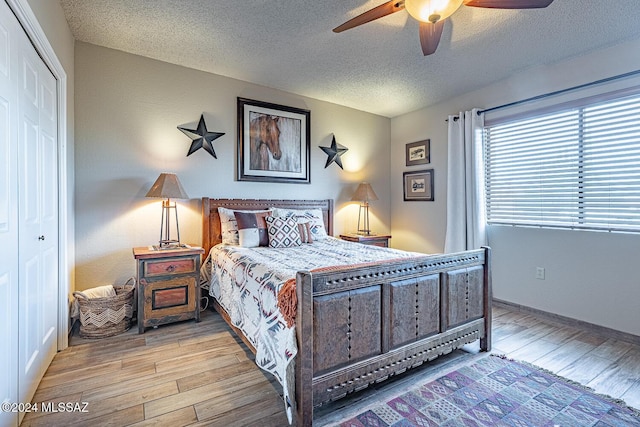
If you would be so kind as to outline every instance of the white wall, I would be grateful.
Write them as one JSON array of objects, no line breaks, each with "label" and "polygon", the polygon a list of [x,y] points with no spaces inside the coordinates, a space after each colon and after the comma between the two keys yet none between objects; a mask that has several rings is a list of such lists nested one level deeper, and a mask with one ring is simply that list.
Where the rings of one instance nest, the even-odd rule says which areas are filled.
[{"label": "white wall", "polygon": [[[228,198],[334,199],[336,213],[334,234],[356,230],[357,206],[349,201],[359,182],[370,181],[380,198],[371,208],[373,229],[383,234],[390,229],[389,162],[390,119],[268,88],[84,43],[77,42],[76,47],[76,158],[76,286],[79,290],[105,284],[122,282],[136,273],[131,247],[154,244],[158,241],[160,224],[160,201],[143,197],[161,172],[176,172],[191,200],[178,202],[182,241],[199,245],[201,239],[200,198],[204,196]],[[236,97],[242,97],[311,110],[311,184],[278,184],[235,181],[236,147]],[[227,133],[213,143],[218,158],[214,159],[202,149],[186,157],[191,140],[178,130],[177,126],[196,122],[203,112],[209,130]],[[350,150],[343,156],[344,172],[335,163],[324,169],[327,157],[319,147],[330,145],[332,135]]]},{"label": "white wall", "polygon": [[[500,299],[634,334],[640,336],[640,278],[635,267],[640,251],[640,235],[491,226],[489,230],[489,243],[493,250],[493,273],[494,297]],[[640,69],[640,40],[625,43],[558,63],[525,70],[504,81],[415,112],[394,118],[391,122],[391,229],[394,247],[429,252],[443,251],[446,222],[447,129],[445,120],[448,115],[476,107],[487,108],[570,87]],[[426,138],[431,138],[432,164],[427,166],[435,168],[435,202],[402,202],[402,171],[419,169],[406,167],[404,161],[404,144]],[[535,280],[535,270],[537,266],[546,268],[546,281]]]}]

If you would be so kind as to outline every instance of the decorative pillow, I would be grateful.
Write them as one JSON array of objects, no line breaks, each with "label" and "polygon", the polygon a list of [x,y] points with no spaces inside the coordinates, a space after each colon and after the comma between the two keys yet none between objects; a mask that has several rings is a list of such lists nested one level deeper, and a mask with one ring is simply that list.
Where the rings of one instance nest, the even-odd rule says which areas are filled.
[{"label": "decorative pillow", "polygon": [[272,210],[250,211],[234,211],[234,210],[222,207],[218,207],[218,211],[221,224],[222,243],[236,246],[240,245],[239,238],[239,233],[237,223],[235,216],[235,212],[248,212],[252,213],[269,212]]},{"label": "decorative pillow", "polygon": [[309,222],[298,222],[298,224],[297,225],[301,240],[302,243],[306,243],[310,244],[313,243],[313,238],[310,225]]},{"label": "decorative pillow", "polygon": [[274,217],[292,217],[296,218],[298,222],[308,222],[310,226],[311,232],[314,240],[321,240],[326,239],[328,235],[324,225],[323,214],[321,209],[317,209],[299,210],[293,209],[273,208],[272,211]]},{"label": "decorative pillow", "polygon": [[301,241],[297,220],[293,218],[279,218],[271,216],[268,216],[264,218],[266,220],[269,238],[269,246],[273,248],[283,248],[301,246]]},{"label": "decorative pillow", "polygon": [[271,215],[270,211],[262,212],[248,212],[236,211],[234,214],[237,224],[239,241],[239,245],[243,247],[248,247],[269,246],[269,239],[265,217]]}]

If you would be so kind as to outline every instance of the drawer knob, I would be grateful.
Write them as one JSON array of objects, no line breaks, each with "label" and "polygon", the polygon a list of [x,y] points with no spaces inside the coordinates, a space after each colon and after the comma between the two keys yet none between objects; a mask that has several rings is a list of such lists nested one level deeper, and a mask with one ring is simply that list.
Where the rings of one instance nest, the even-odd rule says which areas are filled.
[{"label": "drawer knob", "polygon": [[167,265],[166,271],[168,272],[172,272],[174,271],[176,267],[173,265],[169,265],[168,267]]}]

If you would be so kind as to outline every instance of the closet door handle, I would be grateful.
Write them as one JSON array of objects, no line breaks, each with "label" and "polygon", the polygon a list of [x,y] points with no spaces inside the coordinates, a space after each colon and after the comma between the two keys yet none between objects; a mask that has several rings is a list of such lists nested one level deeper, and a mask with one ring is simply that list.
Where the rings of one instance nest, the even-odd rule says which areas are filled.
[{"label": "closet door handle", "polygon": [[42,235],[38,237],[38,240],[44,241],[45,240],[45,236],[43,235]]}]

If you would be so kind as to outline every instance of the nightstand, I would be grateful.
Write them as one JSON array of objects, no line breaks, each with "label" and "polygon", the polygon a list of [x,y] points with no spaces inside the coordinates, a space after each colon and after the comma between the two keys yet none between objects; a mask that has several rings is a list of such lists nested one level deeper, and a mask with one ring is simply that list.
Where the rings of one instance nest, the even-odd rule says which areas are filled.
[{"label": "nightstand", "polygon": [[204,249],[197,247],[177,248],[157,250],[152,247],[137,247],[132,249],[134,257],[137,261],[138,297],[138,311],[137,315],[138,329],[140,334],[144,333],[145,327],[156,326],[173,322],[195,318],[196,322],[200,322],[199,301],[200,295],[199,274],[201,259]]},{"label": "nightstand", "polygon": [[389,247],[388,241],[393,236],[389,235],[370,235],[348,234],[340,234],[340,239],[347,241],[359,243],[367,245],[371,245],[385,247]]}]

